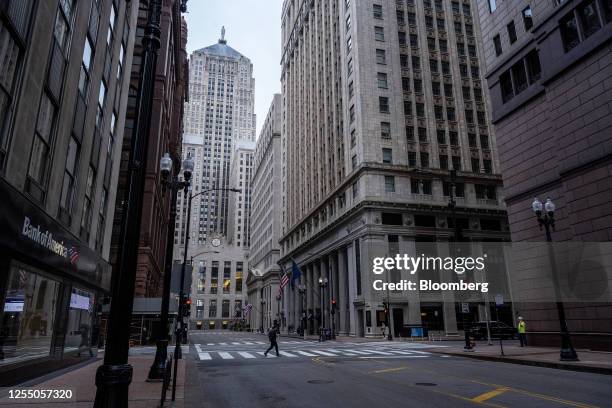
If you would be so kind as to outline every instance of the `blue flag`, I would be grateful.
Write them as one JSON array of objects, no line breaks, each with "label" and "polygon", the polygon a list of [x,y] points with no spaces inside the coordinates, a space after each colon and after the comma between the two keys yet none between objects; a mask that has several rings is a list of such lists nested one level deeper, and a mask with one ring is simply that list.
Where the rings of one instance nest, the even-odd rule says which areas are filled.
[{"label": "blue flag", "polygon": [[298,266],[294,260],[292,260],[292,270],[291,285],[293,290],[295,280],[300,278],[301,276],[301,272]]}]

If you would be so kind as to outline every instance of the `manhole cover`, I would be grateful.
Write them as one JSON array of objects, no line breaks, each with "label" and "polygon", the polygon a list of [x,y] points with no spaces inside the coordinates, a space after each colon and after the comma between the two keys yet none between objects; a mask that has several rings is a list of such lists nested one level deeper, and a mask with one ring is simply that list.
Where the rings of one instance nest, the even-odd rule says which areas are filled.
[{"label": "manhole cover", "polygon": [[312,384],[329,384],[335,382],[332,380],[308,380],[307,383]]},{"label": "manhole cover", "polygon": [[415,385],[420,386],[434,386],[438,385],[436,383],[420,382],[419,383],[415,383]]},{"label": "manhole cover", "polygon": [[224,377],[229,375],[225,373],[214,373],[209,375],[211,376],[209,377]]}]

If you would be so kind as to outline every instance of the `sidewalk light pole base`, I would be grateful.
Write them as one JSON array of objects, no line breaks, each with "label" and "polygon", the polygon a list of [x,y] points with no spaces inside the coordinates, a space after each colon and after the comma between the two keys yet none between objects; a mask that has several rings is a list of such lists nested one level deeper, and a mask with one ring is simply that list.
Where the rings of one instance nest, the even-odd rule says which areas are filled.
[{"label": "sidewalk light pole base", "polygon": [[166,366],[167,354],[168,340],[158,340],[157,345],[156,353],[154,362],[150,368],[148,375],[147,382],[159,382],[163,381],[166,375]]},{"label": "sidewalk light pole base", "polygon": [[94,408],[128,408],[128,396],[129,386],[132,380],[133,369],[130,364],[116,365],[110,365],[104,364],[97,368],[95,384],[97,388],[94,404]]}]

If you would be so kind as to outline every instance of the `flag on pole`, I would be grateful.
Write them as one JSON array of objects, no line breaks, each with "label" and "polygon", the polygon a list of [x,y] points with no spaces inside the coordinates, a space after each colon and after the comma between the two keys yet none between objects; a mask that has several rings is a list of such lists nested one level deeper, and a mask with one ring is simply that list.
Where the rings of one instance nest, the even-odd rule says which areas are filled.
[{"label": "flag on pole", "polygon": [[301,277],[301,272],[296,262],[292,259],[292,273],[291,284],[292,290],[294,287],[294,282]]},{"label": "flag on pole", "polygon": [[283,294],[284,287],[288,284],[289,280],[289,274],[287,273],[285,273],[281,278],[280,280],[279,293]]}]

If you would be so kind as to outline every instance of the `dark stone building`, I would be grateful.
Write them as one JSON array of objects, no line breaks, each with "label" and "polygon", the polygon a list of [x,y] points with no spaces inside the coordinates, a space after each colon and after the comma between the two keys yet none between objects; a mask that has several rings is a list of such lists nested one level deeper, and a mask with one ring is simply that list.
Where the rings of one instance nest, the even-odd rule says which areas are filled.
[{"label": "dark stone building", "polygon": [[[161,46],[158,56],[147,160],[146,184],[144,194],[135,296],[152,298],[161,296],[163,285],[163,278],[170,203],[170,192],[161,184],[160,160],[164,153],[168,152],[174,161],[173,171],[180,172],[181,154],[183,106],[187,95],[187,73],[188,69],[186,49],[187,33],[186,23],[181,15],[181,0],[163,0],[161,21]],[[137,1],[133,0],[133,7],[139,6],[138,27],[134,49],[134,61],[132,66],[125,126],[126,137],[123,146],[118,192],[118,199],[116,203],[111,255],[112,259],[116,257],[122,217],[123,199],[126,188],[127,167],[130,151],[130,137],[133,131],[137,93],[140,76],[140,66],[142,51],[142,39],[147,20],[149,0]],[[156,332],[149,323],[144,326],[148,330],[142,331],[142,320],[139,316],[140,323],[135,325],[133,340],[137,343],[146,341],[150,334]],[[149,334],[143,337],[140,332]]]},{"label": "dark stone building", "polygon": [[[612,0],[520,1],[478,0],[479,11],[487,68],[486,74],[491,98],[507,207],[513,241],[544,241],[544,234],[539,228],[531,208],[534,197],[551,198],[557,205],[555,241],[605,242],[612,239],[612,102]],[[566,304],[569,327],[576,347],[612,349],[612,306],[608,303]],[[557,344],[559,324],[555,304],[524,304],[519,309],[528,322],[528,336],[534,344]]]}]

